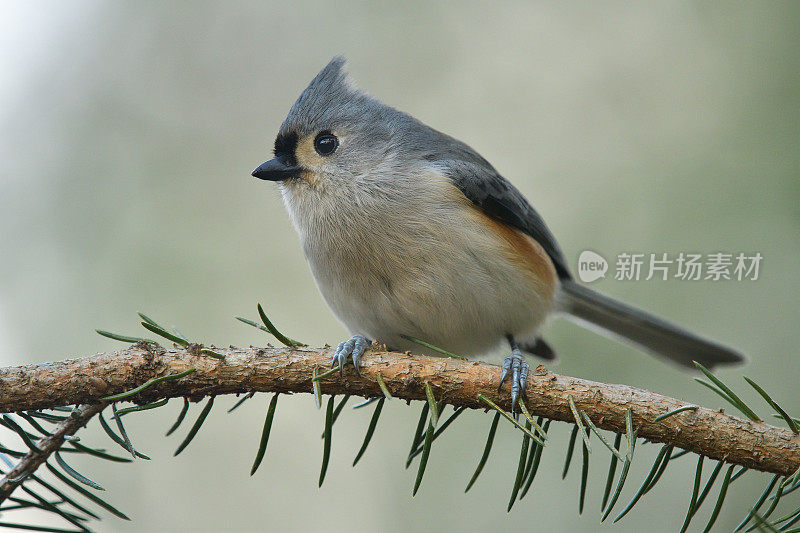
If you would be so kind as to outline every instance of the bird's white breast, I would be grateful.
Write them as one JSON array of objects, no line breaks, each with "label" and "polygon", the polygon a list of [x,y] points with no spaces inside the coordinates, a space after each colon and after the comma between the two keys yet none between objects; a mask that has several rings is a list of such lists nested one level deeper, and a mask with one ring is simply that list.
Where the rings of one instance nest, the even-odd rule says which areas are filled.
[{"label": "bird's white breast", "polygon": [[310,182],[304,180],[282,185],[283,198],[301,239],[304,251],[323,296],[338,317],[353,334],[361,334],[397,349],[424,351],[399,335],[409,335],[464,355],[478,355],[493,349],[510,333],[520,340],[531,339],[551,308],[553,287],[533,277],[508,256],[515,252],[482,222],[471,203],[444,177],[431,173],[412,178],[402,177],[373,183],[365,179],[342,183]]}]

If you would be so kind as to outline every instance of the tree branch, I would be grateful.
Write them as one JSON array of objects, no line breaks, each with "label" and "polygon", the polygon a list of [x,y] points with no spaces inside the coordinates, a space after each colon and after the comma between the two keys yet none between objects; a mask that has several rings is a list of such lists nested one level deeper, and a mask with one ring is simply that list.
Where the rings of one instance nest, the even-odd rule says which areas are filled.
[{"label": "tree branch", "polygon": [[[72,435],[76,432],[105,407],[105,403],[96,403],[92,405],[82,405],[62,422],[58,426],[52,434],[41,439],[36,444],[37,450],[31,450],[6,474],[4,478],[0,478],[0,502],[4,501],[25,478],[32,473],[54,453],[58,451],[65,441],[65,437]],[[2,391],[3,383],[0,387]]]},{"label": "tree branch", "polygon": [[[168,350],[141,342],[118,352],[53,363],[0,369],[0,412],[50,408],[54,406],[95,403],[106,396],[130,390],[155,377],[176,374],[191,369],[197,370],[182,378],[158,383],[131,399],[143,403],[160,398],[186,396],[196,400],[207,395],[252,392],[312,392],[312,369],[330,367],[331,349],[289,348],[259,348],[216,350],[226,355],[223,361],[200,354],[200,345],[191,345],[185,350]],[[629,386],[600,383],[551,373],[540,366],[529,377],[526,404],[531,414],[565,422],[575,422],[569,399],[601,429],[624,433],[626,411],[631,408],[638,437],[666,443],[716,459],[758,470],[790,475],[800,468],[800,437],[787,430],[725,414],[720,410],[701,408],[684,411],[657,422],[656,417],[686,405],[683,401]],[[425,382],[431,383],[437,401],[477,409],[487,406],[477,398],[481,394],[505,408],[510,407],[507,387],[498,392],[499,367],[485,363],[396,353],[375,346],[363,358],[360,376],[348,365],[342,378],[336,373],[320,381],[324,394],[352,394],[366,397],[383,396],[375,377],[379,374],[394,397],[410,400],[425,400]]]}]

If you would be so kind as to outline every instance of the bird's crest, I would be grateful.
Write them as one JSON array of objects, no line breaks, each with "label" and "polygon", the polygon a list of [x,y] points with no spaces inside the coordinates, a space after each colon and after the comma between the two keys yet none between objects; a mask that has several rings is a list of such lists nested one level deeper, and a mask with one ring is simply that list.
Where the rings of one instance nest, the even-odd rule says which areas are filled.
[{"label": "bird's crest", "polygon": [[317,74],[295,102],[281,128],[282,132],[295,131],[302,135],[312,133],[319,129],[335,127],[336,121],[350,119],[370,100],[362,91],[358,89],[345,69],[346,59],[341,56],[336,56]]}]

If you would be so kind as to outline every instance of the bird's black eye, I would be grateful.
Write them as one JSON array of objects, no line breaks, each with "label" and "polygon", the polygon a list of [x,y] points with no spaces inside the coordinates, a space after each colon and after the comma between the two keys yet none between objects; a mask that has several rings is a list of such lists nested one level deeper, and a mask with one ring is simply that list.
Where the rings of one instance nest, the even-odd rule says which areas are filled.
[{"label": "bird's black eye", "polygon": [[339,143],[337,137],[328,131],[323,131],[316,136],[314,143],[315,150],[322,156],[327,156],[333,153],[337,148]]}]

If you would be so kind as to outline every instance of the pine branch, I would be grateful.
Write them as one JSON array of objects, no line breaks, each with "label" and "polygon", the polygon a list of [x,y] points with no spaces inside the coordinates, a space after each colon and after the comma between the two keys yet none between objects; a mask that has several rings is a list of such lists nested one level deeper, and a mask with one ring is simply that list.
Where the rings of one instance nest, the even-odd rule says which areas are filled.
[{"label": "pine branch", "polygon": [[[4,501],[18,486],[54,453],[58,451],[65,442],[65,437],[71,436],[81,428],[86,425],[88,421],[105,407],[105,403],[95,403],[90,405],[83,405],[74,410],[65,420],[60,423],[54,431],[37,442],[36,449],[32,449],[6,474],[5,478],[0,479],[0,502]],[[4,390],[5,385],[4,370],[0,370],[0,390]],[[6,412],[14,409],[0,409]]]},{"label": "pine branch", "polygon": [[[141,342],[125,350],[61,362],[0,369],[0,413],[79,404],[94,404],[106,397],[131,390],[155,378],[186,373],[177,379],[160,380],[129,399],[142,404],[166,397],[188,397],[194,400],[220,394],[260,392],[312,392],[312,372],[329,367],[333,350],[290,347],[217,350],[225,359],[206,357],[200,345],[190,344],[183,349],[165,350],[156,345]],[[752,469],[790,476],[800,468],[800,438],[791,431],[700,407],[681,410],[685,402],[645,390],[622,385],[607,384],[554,374],[539,366],[529,377],[526,405],[531,415],[572,423],[576,421],[569,399],[597,428],[625,433],[626,410],[631,409],[637,436]],[[347,394],[368,397],[384,397],[377,375],[396,398],[426,401],[426,382],[440,403],[476,409],[486,408],[479,395],[510,411],[509,390],[497,391],[500,369],[487,363],[402,354],[374,347],[363,358],[360,376],[348,365],[342,378],[337,371],[318,381],[324,394]],[[73,432],[86,420],[65,423]],[[100,406],[87,407],[82,416],[96,413]],[[657,417],[676,411],[672,415],[656,421]]]}]

